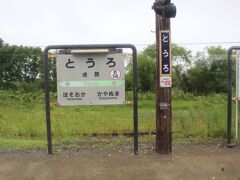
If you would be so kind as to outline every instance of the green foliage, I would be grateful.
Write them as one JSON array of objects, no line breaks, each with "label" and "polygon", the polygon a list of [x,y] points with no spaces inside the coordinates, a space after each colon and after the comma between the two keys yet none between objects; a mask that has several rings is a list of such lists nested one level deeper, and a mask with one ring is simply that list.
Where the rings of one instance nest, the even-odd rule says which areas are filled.
[{"label": "green foliage", "polygon": [[186,63],[191,64],[191,57],[192,59],[191,51],[186,49],[187,48],[181,47],[183,46],[178,46],[178,45],[173,43],[172,46],[172,58],[174,63],[179,64],[179,61],[182,61]]},{"label": "green foliage", "polygon": [[185,79],[183,89],[185,92],[189,92],[193,93],[197,95],[207,95],[213,93],[224,93],[228,90],[226,89],[227,85],[227,75],[228,71],[227,56],[227,50],[220,47],[208,47],[207,50],[208,55],[206,58],[204,57],[199,53],[195,62],[195,64],[192,68],[188,69],[187,73],[184,74],[186,78]]},{"label": "green foliage", "polygon": [[175,89],[173,89],[172,94],[173,100],[178,101],[193,101],[197,100],[197,97],[190,93],[185,93],[181,90]]},{"label": "green foliage", "polygon": [[139,88],[142,92],[153,91],[155,88],[155,63],[153,59],[152,59],[148,56],[144,54],[140,54],[138,57],[138,82]]},{"label": "green foliage", "polygon": [[[142,93],[144,92],[139,92],[138,95],[138,100],[141,101],[148,100],[152,100],[156,99],[156,97],[155,93],[150,92],[146,92]],[[126,99],[128,101],[133,101],[133,91],[128,91],[125,93]]]},{"label": "green foliage", "polygon": [[[18,103],[15,105],[20,104],[38,103],[45,101],[44,100],[44,96],[43,92],[38,91],[34,92],[27,92],[29,93],[18,91],[2,91],[1,89],[0,94],[0,105],[3,105],[4,107],[5,103],[10,104]],[[56,100],[56,94],[54,93],[50,93],[52,99]]]},{"label": "green foliage", "polygon": [[17,89],[17,85],[14,83],[19,82],[24,82],[31,83],[35,81],[38,77],[40,73],[40,64],[42,64],[42,52],[40,48],[36,48],[19,46],[11,46],[7,44],[4,44],[2,40],[0,42],[0,88],[5,89]]},{"label": "green foliage", "polygon": [[154,60],[155,62],[156,56],[156,45],[155,44],[151,44],[153,45],[150,45],[144,50],[143,54],[150,59]]},{"label": "green foliage", "polygon": [[[142,92],[153,91],[155,88],[155,64],[155,46],[153,45],[151,45],[142,53],[138,55],[137,68],[138,72],[137,77],[138,75],[138,85],[140,92]],[[129,63],[127,68],[126,81],[126,90],[128,91],[132,91],[133,89],[132,90],[133,64],[131,63]]]},{"label": "green foliage", "polygon": [[133,66],[132,62],[129,62],[129,63],[126,69],[127,71],[126,75],[125,76],[125,90],[128,91],[133,91]]},{"label": "green foliage", "polygon": [[7,87],[8,85],[9,87],[10,81],[14,81],[18,79],[18,74],[16,72],[17,63],[15,61],[14,63],[13,55],[15,48],[15,46],[11,46],[5,45],[0,48],[0,84],[2,87],[5,83]]},{"label": "green foliage", "polygon": [[[154,91],[155,89],[156,75],[156,45],[152,44],[154,45],[149,45],[143,52],[138,55],[138,84],[140,92]],[[186,65],[188,68],[191,63],[191,51],[188,50],[183,47],[173,44],[172,46],[172,50],[173,68],[172,66],[173,74],[173,86],[179,88],[181,88],[181,86],[184,80],[186,80],[182,76],[182,72],[184,69]],[[128,74],[127,72],[126,79],[126,90],[132,90],[132,64],[130,63],[127,68]]]},{"label": "green foliage", "polygon": [[173,87],[182,90],[186,88],[184,87],[189,85],[185,84],[187,76],[186,78],[186,75],[184,73],[191,65],[192,58],[191,51],[190,51],[183,47],[173,44],[172,47],[172,75]]},{"label": "green foliage", "polygon": [[0,47],[4,46],[3,45],[3,41],[0,37]]}]

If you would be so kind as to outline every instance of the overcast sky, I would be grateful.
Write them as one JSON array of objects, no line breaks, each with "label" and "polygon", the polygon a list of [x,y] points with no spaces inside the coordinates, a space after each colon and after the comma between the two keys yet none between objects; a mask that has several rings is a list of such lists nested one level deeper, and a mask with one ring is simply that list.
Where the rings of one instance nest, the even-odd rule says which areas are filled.
[{"label": "overcast sky", "polygon": [[[155,42],[155,26],[155,14],[151,7],[155,0],[69,0],[65,1],[61,0],[0,0],[0,37],[7,43],[12,44],[30,46],[44,46],[52,44],[88,44],[111,43],[131,43],[137,45],[138,49],[142,49],[142,45],[151,44]],[[221,42],[240,42],[240,0],[171,0],[177,6],[177,17],[171,20],[172,32],[172,41],[179,44],[184,43]],[[186,47],[190,49],[199,47],[195,45],[187,45]],[[240,44],[224,44],[224,48],[233,45],[240,45]]]}]

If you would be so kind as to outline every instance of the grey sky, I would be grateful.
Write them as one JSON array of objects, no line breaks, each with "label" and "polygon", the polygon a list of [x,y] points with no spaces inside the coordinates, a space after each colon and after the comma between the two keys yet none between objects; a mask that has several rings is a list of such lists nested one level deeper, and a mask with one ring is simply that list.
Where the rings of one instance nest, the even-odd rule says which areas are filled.
[{"label": "grey sky", "polygon": [[[68,1],[59,0],[0,0],[0,38],[11,44],[21,45],[44,46],[52,44],[83,44],[106,43],[129,43],[136,44],[140,49],[142,44],[152,44],[155,40],[155,34],[150,30],[155,30],[155,16],[154,11],[150,8],[155,0],[66,0]],[[177,15],[175,19],[172,19],[172,41],[176,43],[213,42],[232,41],[240,41],[240,26],[239,22],[240,14],[240,0],[171,0],[177,7]],[[188,48],[197,48],[197,46],[185,46]],[[225,44],[226,48],[232,44]]]}]

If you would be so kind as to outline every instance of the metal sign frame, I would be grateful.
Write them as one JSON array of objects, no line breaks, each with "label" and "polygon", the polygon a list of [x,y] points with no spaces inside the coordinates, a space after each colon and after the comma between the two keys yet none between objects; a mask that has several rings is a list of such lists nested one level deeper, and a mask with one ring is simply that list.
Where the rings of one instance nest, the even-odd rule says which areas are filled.
[{"label": "metal sign frame", "polygon": [[81,49],[85,50],[90,49],[101,49],[122,48],[127,48],[132,50],[133,56],[133,120],[134,124],[133,128],[134,148],[134,154],[137,155],[138,153],[138,96],[137,75],[137,51],[135,46],[131,44],[101,44],[85,45],[79,44],[81,45],[53,45],[47,46],[44,50],[44,54],[43,58],[44,64],[44,76],[45,82],[44,80],[45,88],[45,98],[46,120],[47,136],[48,148],[48,154],[53,154],[52,145],[52,139],[51,124],[50,107],[49,86],[49,73],[48,54],[49,50],[57,49],[66,50],[72,50]]},{"label": "metal sign frame", "polygon": [[231,147],[236,145],[235,144],[231,144],[232,132],[231,134],[232,118],[232,51],[235,50],[240,50],[240,46],[233,46],[228,49],[228,96],[227,113],[227,147]]}]

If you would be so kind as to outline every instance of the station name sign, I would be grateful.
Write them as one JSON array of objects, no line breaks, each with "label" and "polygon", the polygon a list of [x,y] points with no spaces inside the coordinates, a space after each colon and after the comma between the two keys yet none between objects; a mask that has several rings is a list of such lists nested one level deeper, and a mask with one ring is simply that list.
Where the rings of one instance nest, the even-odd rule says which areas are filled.
[{"label": "station name sign", "polygon": [[125,104],[125,74],[123,54],[122,51],[112,51],[114,52],[102,53],[86,53],[62,54],[58,55],[57,60],[57,78],[58,100],[59,105],[96,105],[119,104]]},{"label": "station name sign", "polygon": [[161,30],[163,31],[160,31],[160,67],[160,87],[171,87],[172,85],[172,80],[171,73],[172,69],[171,58],[171,46],[170,31],[165,30]]}]

